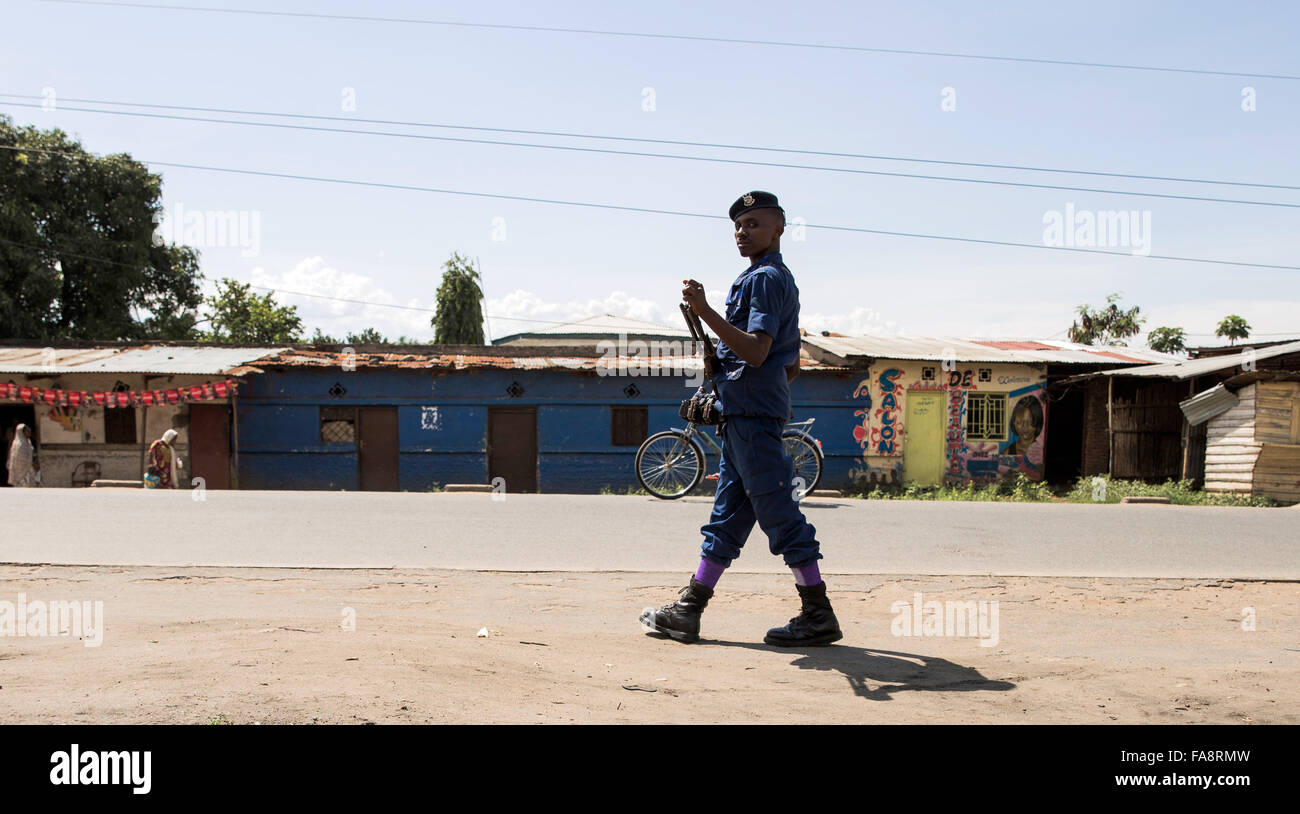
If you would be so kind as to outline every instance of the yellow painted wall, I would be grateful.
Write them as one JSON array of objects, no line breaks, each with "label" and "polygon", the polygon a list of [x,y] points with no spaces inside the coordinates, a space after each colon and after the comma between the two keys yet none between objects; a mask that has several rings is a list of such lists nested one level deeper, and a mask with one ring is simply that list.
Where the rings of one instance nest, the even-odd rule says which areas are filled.
[{"label": "yellow painted wall", "polygon": [[[1033,480],[1042,480],[1047,418],[1047,407],[1042,389],[1046,381],[1046,366],[1037,364],[958,362],[946,370],[940,360],[878,360],[856,384],[852,397],[860,406],[855,410],[854,441],[863,453],[849,473],[856,479],[886,483],[904,483],[906,399],[910,391],[941,391],[946,417],[941,441],[943,445],[944,479],[950,482],[989,479],[1022,473]],[[1007,394],[1003,440],[968,439],[966,433],[967,399],[969,393]],[[932,369],[932,376],[926,377],[926,368]],[[1021,438],[1017,425],[1026,437]]]}]

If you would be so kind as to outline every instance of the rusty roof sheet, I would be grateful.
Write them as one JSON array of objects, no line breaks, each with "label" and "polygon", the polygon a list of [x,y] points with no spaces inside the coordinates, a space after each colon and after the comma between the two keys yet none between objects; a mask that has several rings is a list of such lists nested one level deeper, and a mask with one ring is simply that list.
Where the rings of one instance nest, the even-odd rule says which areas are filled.
[{"label": "rusty roof sheet", "polygon": [[[701,358],[694,356],[657,356],[565,355],[547,356],[541,355],[401,352],[397,353],[359,351],[351,354],[329,350],[288,349],[274,353],[239,368],[239,374],[257,372],[270,368],[341,368],[346,364],[362,369],[371,368],[441,370],[485,369],[530,370],[564,369],[578,371],[625,370],[635,368],[643,370],[698,370],[702,365]],[[801,359],[801,371],[836,371],[851,369],[844,366],[820,363],[805,357]]]}]

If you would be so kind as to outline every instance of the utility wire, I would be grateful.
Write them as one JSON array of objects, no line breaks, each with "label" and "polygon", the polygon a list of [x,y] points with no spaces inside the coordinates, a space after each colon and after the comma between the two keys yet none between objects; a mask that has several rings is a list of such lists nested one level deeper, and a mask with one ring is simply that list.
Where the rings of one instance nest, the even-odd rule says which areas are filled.
[{"label": "utility wire", "polygon": [[[486,132],[679,146],[782,153],[828,157],[900,162],[1059,174],[1067,174],[1171,182],[1237,186],[1266,189],[1300,190],[1300,185],[1276,184],[1056,168],[982,162],[973,162],[816,150],[649,138],[554,131],[491,127],[342,116],[333,116],[209,107],[143,103],[68,97],[59,97],[66,101],[101,105],[300,119]],[[32,94],[16,94],[0,93],[0,97],[44,101],[45,97]]]},{"label": "utility wire", "polygon": [[[377,189],[394,190],[506,200],[524,203],[538,203],[622,212],[639,212],[648,215],[666,215],[701,218],[708,220],[728,220],[726,216],[694,212],[681,212],[674,209],[654,209],[624,205],[595,203],[520,195],[505,195],[498,192],[478,192],[372,181],[359,181],[349,178],[334,178],[236,168],[135,159],[145,164],[220,173],[227,173],[268,178],[285,178],[294,181],[311,181],[351,186],[373,187]],[[1008,246],[1053,251],[1081,252],[1085,254],[1124,257],[1142,257],[1149,260],[1181,260],[1187,263],[1206,263],[1216,265],[1233,265],[1237,267],[1293,270],[1300,273],[1300,265],[1286,265],[1170,255],[1137,255],[1128,252],[1070,246],[1046,246],[1040,243],[1019,243],[979,238],[965,238],[952,235],[928,234],[880,229],[868,229],[861,226],[839,226],[824,224],[805,224],[807,229],[822,229],[863,234],[881,234],[897,237],[984,244],[988,246]],[[0,150],[47,153],[76,157],[85,157],[75,153],[0,144]]]},{"label": "utility wire", "polygon": [[[281,287],[262,286],[249,283],[250,288],[288,295],[322,299],[371,306],[430,313],[436,313],[436,309],[416,306],[407,306],[320,294],[288,290]],[[561,325],[570,324],[588,317],[582,317],[566,320],[547,320],[499,315],[489,315],[485,313],[485,317],[489,316],[502,320]],[[138,268],[135,264],[82,254],[59,251],[60,255],[131,268]],[[39,251],[46,247],[25,244],[1,237],[0,242],[23,248]],[[1253,337],[1276,336],[1300,336],[1300,330],[1291,332],[1253,333]],[[1068,333],[1068,329],[1063,329],[1045,338],[1051,340],[1062,334]],[[1187,333],[1186,336],[1218,336],[1211,333]]]},{"label": "utility wire", "polygon": [[426,19],[279,11],[262,9],[214,8],[146,3],[112,2],[108,0],[42,0],[52,3],[192,12],[338,20],[344,21],[413,24],[449,27],[573,34],[794,48],[946,58],[1140,71],[1290,80],[1300,80],[1298,75],[1260,73],[1112,63],[974,54],[940,51],[900,49],[804,42],[717,37],[710,36],[508,24],[477,23]]},{"label": "utility wire", "polygon": [[[1218,203],[1300,209],[1300,203],[1272,202],[1148,192],[1144,192],[943,176],[861,169],[656,153],[564,145],[554,145],[371,130],[364,130],[269,122],[247,121],[132,111],[104,110],[60,105],[58,110],[161,119],[297,130],[474,144],[479,144],[625,156],[815,171],[1012,187]],[[0,106],[40,108],[40,104],[0,101]]]},{"label": "utility wire", "polygon": [[[1292,336],[1300,338],[1300,330],[1283,332],[1262,333],[1252,332],[1251,337],[1276,336]],[[1204,332],[1206,333],[1186,333],[1186,336],[1192,337],[1199,336],[1213,336],[1218,337],[1218,334]]]},{"label": "utility wire", "polygon": [[[726,216],[633,206],[573,201],[496,193],[489,193],[327,177],[140,159],[132,159],[144,164],[202,171],[396,190],[577,207],[591,209],[657,214],[713,220],[729,220]],[[1165,255],[1146,254],[1090,248],[1057,246],[965,237],[821,224],[807,223],[806,228],[853,233],[870,234],[967,243],[1137,258],[1268,269],[1300,271],[1300,266]],[[86,158],[80,154],[0,144],[0,149],[18,152],[29,152]]]}]

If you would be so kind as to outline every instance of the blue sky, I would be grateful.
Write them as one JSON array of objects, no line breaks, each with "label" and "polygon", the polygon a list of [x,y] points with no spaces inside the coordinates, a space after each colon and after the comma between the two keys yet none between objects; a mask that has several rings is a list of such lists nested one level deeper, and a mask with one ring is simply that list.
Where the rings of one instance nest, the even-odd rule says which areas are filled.
[{"label": "blue sky", "polygon": [[[53,111],[0,105],[16,122],[63,128],[96,152],[127,152],[141,159],[721,215],[739,194],[754,188],[777,192],[790,216],[821,224],[1041,244],[1049,212],[1124,210],[1150,216],[1150,253],[1300,266],[1300,210],[690,161],[102,115],[67,110],[74,98],[696,141],[1300,186],[1300,81],[581,34],[103,7],[17,0],[5,5],[9,33],[0,56],[0,93],[54,96]],[[454,250],[479,260],[484,275],[492,335],[502,336],[540,323],[608,312],[675,324],[681,278],[704,281],[714,306],[746,262],[736,255],[727,221],[349,186],[161,167],[167,212],[240,212],[250,220],[244,239],[200,242],[208,288],[221,276],[294,291],[421,308],[431,308],[442,263]],[[311,3],[276,0],[261,9],[788,41],[1300,76],[1300,11],[1288,4],[1148,3],[677,3]],[[1226,313],[1242,314],[1260,339],[1300,335],[1300,271],[1258,269],[809,229],[801,242],[788,233],[782,251],[800,286],[804,327],[856,333],[1062,338],[1080,303],[1100,304],[1114,290],[1149,316],[1145,327],[1181,325],[1194,343],[1214,343],[1213,327]],[[309,124],[1147,192],[1300,203],[1298,192],[783,154],[323,122]],[[373,325],[387,334],[431,338],[428,313],[284,295],[308,325],[337,335]],[[253,8],[248,4],[176,1],[194,7]],[[1245,87],[1254,88],[1255,110],[1241,109]]]}]

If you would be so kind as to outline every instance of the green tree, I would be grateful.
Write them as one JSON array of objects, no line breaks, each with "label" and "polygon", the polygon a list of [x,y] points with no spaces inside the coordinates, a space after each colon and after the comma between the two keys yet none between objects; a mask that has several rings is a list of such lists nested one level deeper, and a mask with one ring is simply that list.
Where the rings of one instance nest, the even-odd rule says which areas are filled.
[{"label": "green tree", "polygon": [[394,340],[390,340],[382,335],[377,329],[370,327],[358,333],[347,333],[345,339],[341,340],[325,333],[317,326],[309,341],[314,344],[353,345],[411,345],[428,344],[424,341],[403,335]]},{"label": "green tree", "polygon": [[1152,350],[1165,353],[1178,353],[1186,350],[1186,334],[1183,328],[1167,327],[1157,327],[1150,332],[1147,339],[1148,345]]},{"label": "green tree", "polygon": [[58,339],[113,340],[195,338],[196,308],[202,303],[198,254],[192,248],[155,241],[156,221],[161,212],[161,178],[125,154],[95,157],[61,131],[15,126],[9,118],[0,115],[0,336],[42,341]]},{"label": "green tree", "polygon": [[1113,345],[1126,338],[1137,334],[1146,318],[1138,316],[1140,308],[1135,306],[1127,310],[1120,310],[1117,304],[1121,296],[1118,292],[1107,296],[1107,306],[1095,310],[1086,304],[1078,306],[1076,310],[1081,317],[1071,325],[1068,333],[1069,341],[1089,345]]},{"label": "green tree", "polygon": [[319,327],[316,327],[313,334],[308,341],[313,344],[327,344],[334,345],[345,344],[338,339],[332,336],[323,333]]},{"label": "green tree", "polygon": [[386,338],[376,329],[371,326],[358,333],[349,332],[346,337],[346,343],[349,345],[375,345],[390,344]]},{"label": "green tree", "polygon": [[276,304],[271,293],[259,296],[250,292],[252,286],[224,277],[218,284],[217,293],[204,300],[211,311],[209,319],[211,331],[203,337],[211,341],[242,343],[290,343],[300,341],[302,322],[293,306],[280,306]]},{"label": "green tree", "polygon": [[436,296],[436,314],[430,321],[435,330],[434,344],[484,344],[483,329],[481,276],[470,261],[454,252],[452,256],[445,264],[441,283]]},{"label": "green tree", "polygon": [[1228,338],[1231,344],[1235,344],[1235,340],[1248,338],[1251,327],[1242,316],[1234,315],[1227,315],[1218,325],[1216,329],[1216,336]]}]

